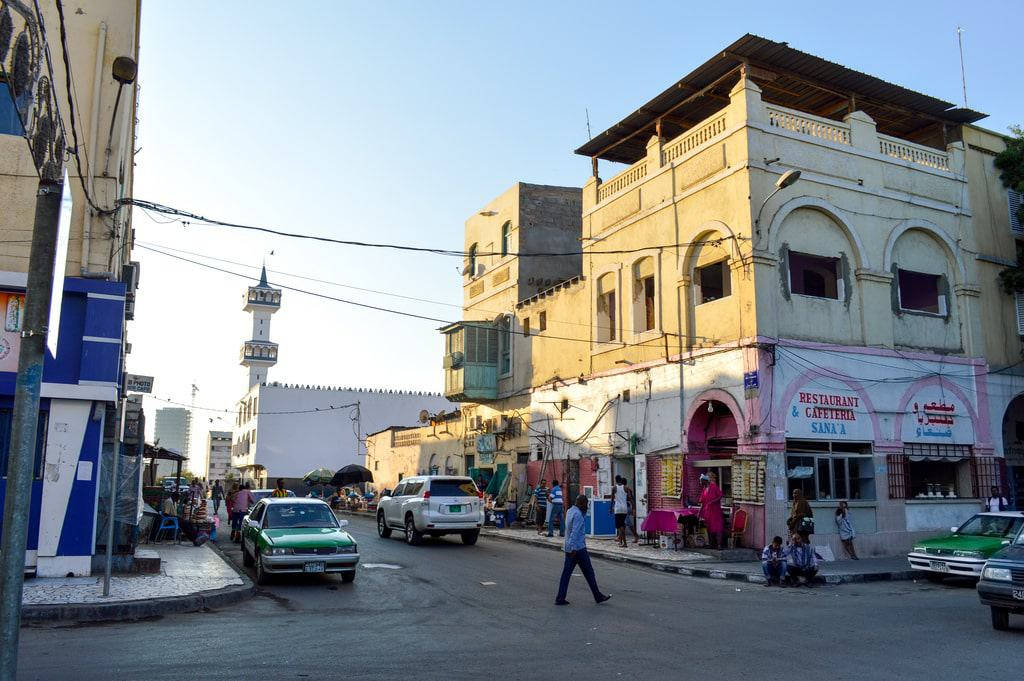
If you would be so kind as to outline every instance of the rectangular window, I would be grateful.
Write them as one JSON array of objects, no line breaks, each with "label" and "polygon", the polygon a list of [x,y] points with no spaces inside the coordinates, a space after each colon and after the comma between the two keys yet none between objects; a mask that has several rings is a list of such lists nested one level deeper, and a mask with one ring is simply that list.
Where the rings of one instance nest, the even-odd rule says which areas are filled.
[{"label": "rectangular window", "polygon": [[475,455],[470,455],[466,454],[465,457],[465,462],[467,471],[470,469],[475,467]]},{"label": "rectangular window", "polygon": [[498,330],[485,323],[469,323],[465,328],[465,346],[464,355],[466,363],[493,364],[498,364],[499,344]]},{"label": "rectangular window", "polygon": [[1024,201],[1024,195],[1014,190],[1010,189],[1008,192],[1008,205],[1009,219],[1011,231],[1014,235],[1024,235],[1024,224],[1022,224],[1020,212]]},{"label": "rectangular window", "polygon": [[839,258],[825,257],[790,251],[788,259],[791,292],[795,294],[832,299],[838,299],[839,265]]},{"label": "rectangular window", "polygon": [[6,81],[0,79],[0,134],[15,135],[21,136],[25,133],[16,107],[15,106],[12,94]]},{"label": "rectangular window", "polygon": [[511,227],[510,222],[505,222],[502,228],[501,241],[501,256],[504,257],[508,255],[509,251],[509,247]]},{"label": "rectangular window", "polygon": [[529,452],[518,452],[516,456],[516,464],[529,464]]},{"label": "rectangular window", "polygon": [[936,314],[945,314],[945,296],[940,295],[939,290],[940,276],[906,270],[898,269],[898,284],[899,300],[901,309],[918,311]]},{"label": "rectangular window", "polygon": [[530,334],[530,320],[528,317],[524,317],[522,321],[522,335],[527,338]]},{"label": "rectangular window", "polygon": [[645,278],[641,281],[644,299],[644,318],[645,328],[642,330],[652,330],[656,327],[655,320],[655,281],[653,275]]},{"label": "rectangular window", "polygon": [[500,320],[498,326],[499,333],[500,353],[499,374],[504,375],[511,373],[511,358],[513,333],[510,315],[503,315]]},{"label": "rectangular window", "polygon": [[[3,408],[0,412],[0,478],[7,478],[8,470],[13,420],[13,409]],[[36,449],[33,470],[33,479],[41,479],[44,460],[48,412],[40,411],[38,418],[38,427],[36,439]]]},{"label": "rectangular window", "polygon": [[975,497],[980,493],[972,489],[970,464],[972,453],[972,447],[965,445],[945,445],[911,444],[905,446],[903,452],[905,475],[905,498],[911,499]]},{"label": "rectangular window", "polygon": [[790,499],[794,489],[800,489],[808,500],[834,500],[838,499],[875,500],[874,468],[870,444],[788,440],[787,445],[787,472]]},{"label": "rectangular window", "polygon": [[710,302],[731,295],[731,283],[726,259],[696,269],[697,284],[699,288],[698,299],[698,304]]},{"label": "rectangular window", "polygon": [[539,314],[539,319],[538,323],[539,331],[542,332],[546,330],[546,311],[541,311]]},{"label": "rectangular window", "polygon": [[616,296],[613,290],[602,295],[598,299],[598,340],[604,342],[615,341],[617,335],[616,331],[617,327],[616,312]]}]

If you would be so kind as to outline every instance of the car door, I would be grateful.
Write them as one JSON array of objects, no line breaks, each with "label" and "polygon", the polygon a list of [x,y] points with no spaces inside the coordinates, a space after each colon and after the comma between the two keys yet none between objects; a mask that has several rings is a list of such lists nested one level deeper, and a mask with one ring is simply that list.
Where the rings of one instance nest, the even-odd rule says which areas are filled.
[{"label": "car door", "polygon": [[255,556],[258,550],[258,536],[260,525],[266,506],[262,501],[255,505],[253,509],[244,520],[242,529],[243,543],[252,556]]},{"label": "car door", "polygon": [[400,504],[399,523],[404,527],[406,513],[411,510],[415,516],[421,504],[420,494],[423,490],[424,484],[424,479],[421,479],[408,481]]},{"label": "car door", "polygon": [[389,525],[395,525],[399,523],[401,502],[407,482],[400,482],[392,493],[385,507],[385,515]]}]

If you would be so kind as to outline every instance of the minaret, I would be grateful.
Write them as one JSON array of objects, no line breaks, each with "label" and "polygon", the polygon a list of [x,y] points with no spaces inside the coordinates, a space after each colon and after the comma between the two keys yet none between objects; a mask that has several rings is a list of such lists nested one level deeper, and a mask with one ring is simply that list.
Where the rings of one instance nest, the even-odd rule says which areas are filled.
[{"label": "minaret", "polygon": [[257,286],[249,286],[245,300],[244,310],[252,314],[253,323],[252,338],[243,344],[240,364],[249,368],[249,389],[266,382],[268,369],[277,363],[278,345],[270,341],[270,321],[272,314],[280,308],[281,289],[273,288],[268,284],[265,264],[262,269],[260,280]]}]

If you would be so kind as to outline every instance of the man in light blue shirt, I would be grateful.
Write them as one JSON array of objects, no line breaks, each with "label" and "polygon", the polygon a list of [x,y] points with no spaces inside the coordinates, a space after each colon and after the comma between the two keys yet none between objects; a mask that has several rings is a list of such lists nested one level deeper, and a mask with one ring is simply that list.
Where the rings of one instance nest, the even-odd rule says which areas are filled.
[{"label": "man in light blue shirt", "polygon": [[552,481],[552,486],[549,492],[548,498],[549,502],[549,512],[547,524],[547,536],[552,538],[555,521],[559,523],[559,533],[561,537],[565,537],[565,521],[563,517],[564,506],[562,489],[557,479]]},{"label": "man in light blue shirt", "polygon": [[577,496],[575,505],[568,510],[565,521],[566,531],[564,545],[564,565],[555,602],[556,605],[569,605],[566,597],[570,579],[577,563],[591,590],[596,603],[600,604],[610,599],[611,595],[603,594],[598,587],[595,575],[586,546],[584,516],[588,508],[588,498],[582,494]]}]

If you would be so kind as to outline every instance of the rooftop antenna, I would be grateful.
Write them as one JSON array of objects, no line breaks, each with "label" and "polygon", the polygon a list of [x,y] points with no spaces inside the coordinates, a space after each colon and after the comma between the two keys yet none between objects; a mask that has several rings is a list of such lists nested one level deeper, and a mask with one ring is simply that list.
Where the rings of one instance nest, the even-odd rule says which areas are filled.
[{"label": "rooftop antenna", "polygon": [[964,105],[964,109],[968,108],[967,95],[966,81],[964,61],[964,56],[962,36],[964,29],[958,25],[956,29],[959,47],[963,95]]},{"label": "rooftop antenna", "polygon": [[585,108],[586,123],[588,136],[588,140],[592,139],[591,128],[589,118],[589,109]]}]

